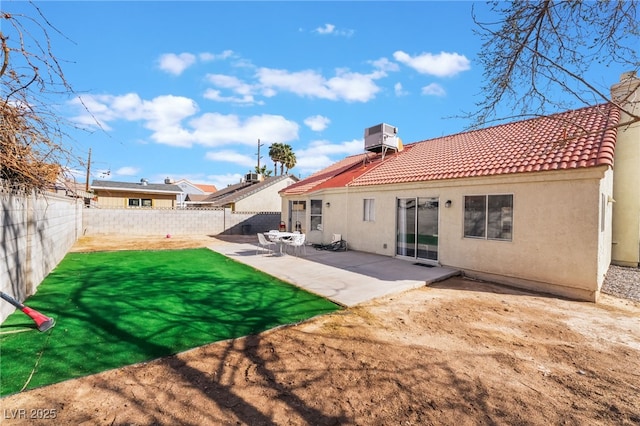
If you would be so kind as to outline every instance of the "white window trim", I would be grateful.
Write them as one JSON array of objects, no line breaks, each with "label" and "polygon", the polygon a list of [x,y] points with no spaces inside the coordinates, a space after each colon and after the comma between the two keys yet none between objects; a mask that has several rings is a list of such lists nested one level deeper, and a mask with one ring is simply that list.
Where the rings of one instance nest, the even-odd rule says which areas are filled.
[{"label": "white window trim", "polygon": [[364,198],[363,201],[363,221],[366,222],[375,222],[375,199],[373,198]]}]

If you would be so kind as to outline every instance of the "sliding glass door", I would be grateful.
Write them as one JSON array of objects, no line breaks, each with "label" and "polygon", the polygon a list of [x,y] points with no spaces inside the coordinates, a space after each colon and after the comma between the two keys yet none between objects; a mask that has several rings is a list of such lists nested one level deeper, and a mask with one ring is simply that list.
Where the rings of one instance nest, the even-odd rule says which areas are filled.
[{"label": "sliding glass door", "polygon": [[414,259],[438,261],[438,225],[439,203],[438,198],[403,198],[397,200],[397,206],[396,255]]}]

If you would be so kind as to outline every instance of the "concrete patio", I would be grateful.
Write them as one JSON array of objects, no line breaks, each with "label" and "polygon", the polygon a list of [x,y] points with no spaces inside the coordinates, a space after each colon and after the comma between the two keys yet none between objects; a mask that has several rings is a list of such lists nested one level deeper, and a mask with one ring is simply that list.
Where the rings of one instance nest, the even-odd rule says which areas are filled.
[{"label": "concrete patio", "polygon": [[430,267],[391,257],[349,250],[340,252],[317,250],[311,246],[306,246],[306,252],[298,256],[287,254],[281,256],[270,254],[266,255],[259,252],[257,236],[216,236],[220,243],[212,244],[209,248],[228,257],[311,292],[324,297],[342,306],[351,307],[384,296],[424,286],[460,274],[458,270],[442,267]]}]

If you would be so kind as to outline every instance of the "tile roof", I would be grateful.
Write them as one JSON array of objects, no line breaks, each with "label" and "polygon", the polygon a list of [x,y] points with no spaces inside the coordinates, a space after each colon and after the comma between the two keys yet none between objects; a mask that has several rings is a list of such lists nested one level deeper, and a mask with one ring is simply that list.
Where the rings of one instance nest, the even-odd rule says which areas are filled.
[{"label": "tile roof", "polygon": [[327,181],[338,176],[352,168],[364,162],[368,154],[364,153],[345,158],[322,170],[317,172],[306,178],[296,183],[289,186],[280,192],[282,194],[293,195],[306,193]]},{"label": "tile roof", "polygon": [[208,193],[213,193],[217,191],[217,188],[214,186],[216,185],[204,184],[192,184],[195,186],[203,191],[203,192]]},{"label": "tile roof", "polygon": [[379,153],[365,169],[355,167],[366,154],[350,157],[299,182],[281,192],[285,195],[294,195],[329,187],[376,185],[522,173],[556,170],[576,169],[604,165],[612,166],[617,131],[615,127],[620,120],[620,110],[611,103],[607,103],[566,112],[418,142],[406,145],[404,150],[379,159]]}]

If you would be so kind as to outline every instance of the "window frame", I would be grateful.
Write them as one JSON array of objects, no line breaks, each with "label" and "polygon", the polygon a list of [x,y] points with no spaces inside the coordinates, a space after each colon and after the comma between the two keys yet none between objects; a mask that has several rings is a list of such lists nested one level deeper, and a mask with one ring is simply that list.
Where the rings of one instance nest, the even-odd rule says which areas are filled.
[{"label": "window frame", "polygon": [[[499,241],[513,241],[514,193],[507,193],[505,194],[477,194],[464,196],[463,231],[463,237],[466,238]],[[499,198],[503,198],[508,197],[507,202],[498,202]]]},{"label": "window frame", "polygon": [[310,220],[310,229],[315,230],[322,231],[323,214],[322,209],[323,200],[311,199],[309,204],[310,204],[309,210]]},{"label": "window frame", "polygon": [[366,222],[375,222],[375,199],[373,198],[364,198],[363,201],[363,221]]},{"label": "window frame", "polygon": [[[153,206],[153,200],[148,198],[128,198],[127,201],[127,207],[130,208],[152,208]],[[132,205],[132,201],[137,201],[137,205]]]}]

